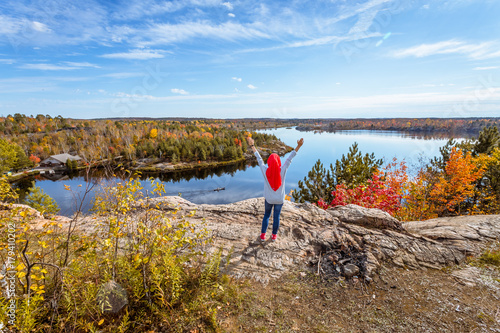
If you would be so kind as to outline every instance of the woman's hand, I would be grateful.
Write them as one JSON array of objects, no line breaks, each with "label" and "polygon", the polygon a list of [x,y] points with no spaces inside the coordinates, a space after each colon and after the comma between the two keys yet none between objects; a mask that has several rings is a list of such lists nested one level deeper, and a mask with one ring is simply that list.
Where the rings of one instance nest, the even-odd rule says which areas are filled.
[{"label": "woman's hand", "polygon": [[295,150],[297,153],[298,151],[303,144],[304,140],[302,137],[300,140],[297,140],[297,148],[296,146]]},{"label": "woman's hand", "polygon": [[254,153],[257,151],[254,145],[254,141],[251,137],[247,137],[247,141],[249,145]]}]

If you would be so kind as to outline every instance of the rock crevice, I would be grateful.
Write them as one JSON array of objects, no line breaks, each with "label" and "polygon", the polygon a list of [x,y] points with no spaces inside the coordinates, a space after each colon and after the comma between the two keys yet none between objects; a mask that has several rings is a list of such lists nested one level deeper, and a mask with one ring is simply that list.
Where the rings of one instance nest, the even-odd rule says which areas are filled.
[{"label": "rock crevice", "polygon": [[214,242],[211,246],[212,252],[222,247],[224,256],[232,252],[227,271],[237,277],[249,277],[265,283],[289,270],[299,267],[306,267],[327,277],[336,277],[342,275],[348,277],[357,276],[366,280],[371,280],[382,263],[386,262],[399,266],[413,269],[424,268],[438,268],[462,263],[468,255],[480,253],[491,241],[500,238],[500,215],[473,216],[445,218],[423,221],[402,223],[388,214],[378,209],[369,209],[353,205],[337,207],[325,211],[311,204],[300,204],[285,202],[282,211],[280,229],[277,242],[270,242],[270,225],[267,239],[264,243],[259,240],[260,228],[264,210],[264,198],[256,198],[230,204],[218,205],[196,205],[179,197],[165,197],[151,202],[155,205],[159,203],[161,207],[178,207],[185,213],[195,210],[195,214],[187,219],[205,227],[214,234]]},{"label": "rock crevice", "polygon": [[[264,198],[254,198],[234,203],[221,205],[195,204],[177,196],[148,199],[148,207],[167,211],[176,210],[187,220],[209,231],[214,240],[206,250],[212,253],[221,249],[228,265],[223,269],[234,276],[250,278],[266,283],[292,269],[309,269],[327,278],[336,278],[340,276],[361,278],[370,282],[383,262],[412,269],[452,266],[464,262],[467,256],[478,254],[494,241],[500,239],[500,215],[461,216],[402,223],[383,211],[350,205],[323,210],[314,205],[285,202],[282,211],[277,242],[270,241],[271,224],[265,242],[261,242],[259,237],[264,210]],[[92,215],[79,220],[80,231],[91,231],[96,222]],[[48,221],[31,209],[34,213],[37,225],[41,226]],[[70,219],[59,217],[58,221],[64,223]]]}]

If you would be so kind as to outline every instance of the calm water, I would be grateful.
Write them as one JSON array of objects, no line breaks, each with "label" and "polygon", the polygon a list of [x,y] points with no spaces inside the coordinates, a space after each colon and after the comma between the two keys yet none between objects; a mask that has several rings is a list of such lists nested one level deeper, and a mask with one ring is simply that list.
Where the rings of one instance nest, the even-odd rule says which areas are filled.
[{"label": "calm water", "polygon": [[[285,184],[287,192],[297,187],[298,181],[303,179],[319,158],[326,167],[347,152],[349,148],[354,142],[358,143],[359,150],[364,154],[373,152],[377,158],[383,158],[388,162],[394,157],[406,160],[411,169],[416,170],[422,163],[439,154],[439,148],[446,143],[447,139],[426,139],[409,134],[394,132],[368,131],[346,131],[331,133],[300,132],[293,129],[279,129],[262,131],[274,134],[288,145],[295,147],[298,139],[303,137],[305,142],[288,170]],[[163,181],[168,195],[177,195],[181,193],[182,197],[195,203],[202,203],[215,204],[235,202],[250,198],[263,196],[263,178],[259,168],[251,165],[242,164],[217,170],[193,172],[181,175],[164,174],[153,176],[158,180]],[[85,186],[85,177],[80,176],[53,181],[40,179],[35,180],[36,184],[57,201],[61,210],[59,214],[70,216],[75,210],[75,202],[79,202]],[[83,210],[88,212],[92,195],[85,199]],[[98,172],[89,180],[98,181],[102,179]],[[18,186],[23,187],[29,186],[32,180],[26,180]],[[142,180],[145,190],[150,188],[149,181]],[[66,191],[63,185],[69,185],[73,191]],[[226,189],[218,192],[213,190],[222,187]]]}]

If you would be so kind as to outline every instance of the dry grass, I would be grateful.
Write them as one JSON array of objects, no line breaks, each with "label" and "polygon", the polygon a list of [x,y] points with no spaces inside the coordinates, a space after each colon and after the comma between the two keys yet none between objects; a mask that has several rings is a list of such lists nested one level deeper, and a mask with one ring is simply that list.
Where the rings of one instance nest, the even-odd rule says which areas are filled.
[{"label": "dry grass", "polygon": [[[218,320],[221,330],[227,332],[500,332],[500,290],[491,286],[477,285],[472,287],[464,284],[451,275],[451,270],[425,270],[411,271],[399,268],[383,268],[379,276],[371,284],[367,285],[356,279],[348,281],[341,280],[325,281],[313,274],[296,272],[263,286],[256,282],[237,282],[240,296],[236,302],[229,302],[219,313]],[[499,270],[492,270],[493,274],[499,277]]]}]

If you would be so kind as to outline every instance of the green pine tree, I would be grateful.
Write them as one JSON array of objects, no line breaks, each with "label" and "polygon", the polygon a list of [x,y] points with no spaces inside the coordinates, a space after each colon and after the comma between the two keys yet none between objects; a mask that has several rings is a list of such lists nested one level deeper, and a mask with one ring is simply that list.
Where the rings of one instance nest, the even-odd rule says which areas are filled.
[{"label": "green pine tree", "polygon": [[364,183],[369,179],[382,163],[382,159],[376,159],[373,153],[363,155],[358,149],[357,142],[350,147],[347,155],[342,155],[341,159],[336,161],[335,168],[332,163],[327,171],[319,159],[303,181],[298,182],[299,189],[295,191],[292,195],[296,202],[308,202],[315,203],[322,199],[326,202],[330,202],[333,198],[332,192],[338,184],[343,184],[348,188],[353,188]]},{"label": "green pine tree", "polygon": [[46,217],[55,214],[60,210],[55,200],[43,191],[40,187],[36,186],[33,181],[32,187],[29,188],[29,193],[25,200],[26,204],[32,207],[37,210]]},{"label": "green pine tree", "polygon": [[20,146],[16,144],[13,144],[16,156],[16,161],[14,164],[13,169],[17,171],[24,169],[29,168],[33,166],[33,163],[28,157]]},{"label": "green pine tree", "polygon": [[332,201],[332,192],[335,188],[333,179],[330,172],[326,170],[320,160],[318,160],[313,167],[308,173],[307,177],[304,177],[304,180],[298,182],[299,190],[294,191],[292,195],[295,201],[300,203],[309,202],[318,202],[321,198],[325,201]]},{"label": "green pine tree", "polygon": [[490,155],[494,148],[500,148],[500,134],[497,127],[493,126],[494,127],[485,127],[479,134],[479,136],[474,145],[473,150],[473,154],[476,155],[482,154],[486,154]]},{"label": "green pine tree", "polygon": [[381,159],[376,159],[374,154],[365,153],[364,157],[358,149],[358,144],[355,142],[349,149],[347,156],[342,155],[341,160],[337,160],[335,164],[334,175],[336,185],[337,184],[343,184],[348,188],[353,188],[364,183],[371,178],[373,174],[384,161]]}]

